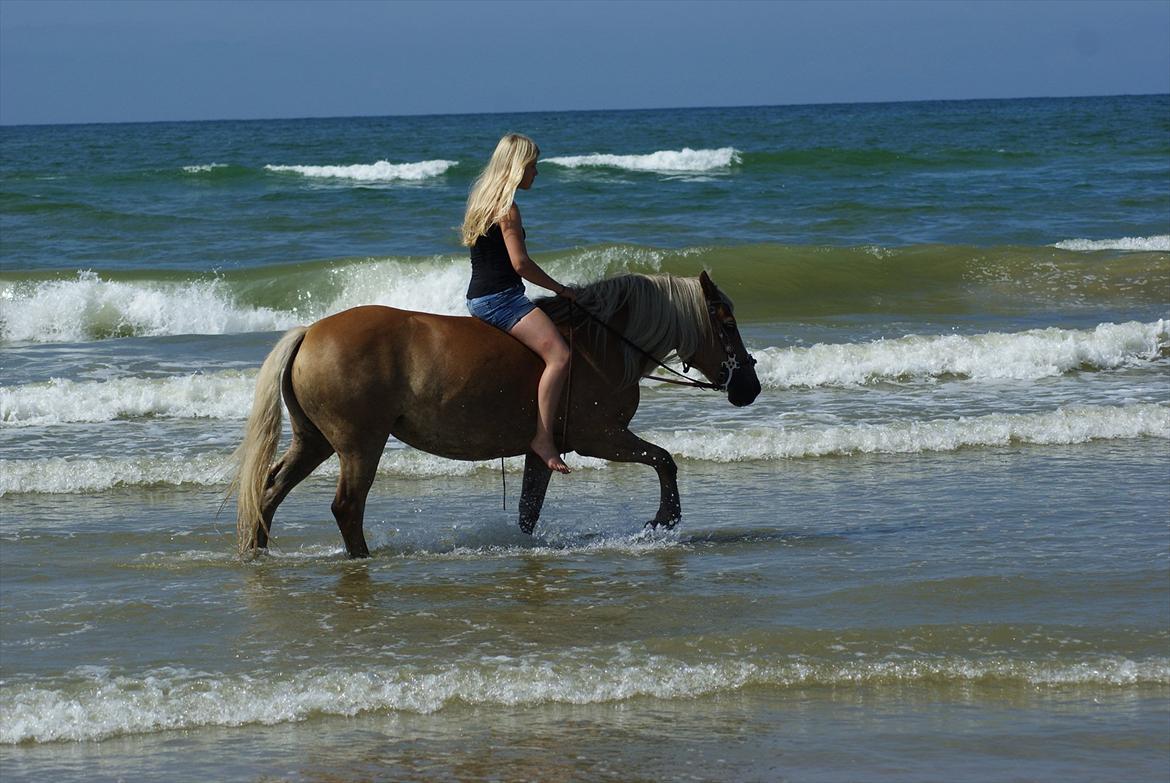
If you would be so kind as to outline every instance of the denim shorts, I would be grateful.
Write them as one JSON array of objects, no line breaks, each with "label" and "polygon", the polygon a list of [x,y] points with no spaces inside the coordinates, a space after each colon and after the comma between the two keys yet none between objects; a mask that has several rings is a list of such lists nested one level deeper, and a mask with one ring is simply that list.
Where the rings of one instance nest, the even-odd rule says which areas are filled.
[{"label": "denim shorts", "polygon": [[525,287],[521,284],[500,292],[466,300],[467,308],[472,315],[508,333],[523,318],[533,310],[536,306],[525,296]]}]

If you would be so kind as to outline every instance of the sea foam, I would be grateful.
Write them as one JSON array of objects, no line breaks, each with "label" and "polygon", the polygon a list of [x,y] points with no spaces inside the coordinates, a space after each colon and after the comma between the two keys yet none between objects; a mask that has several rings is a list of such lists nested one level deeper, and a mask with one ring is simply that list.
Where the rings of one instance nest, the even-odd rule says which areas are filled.
[{"label": "sea foam", "polygon": [[208,173],[216,169],[227,168],[229,164],[214,163],[209,164],[190,165],[182,167],[184,172],[190,174]]},{"label": "sea foam", "polygon": [[289,172],[312,178],[344,179],[367,183],[402,181],[420,181],[443,175],[449,169],[459,163],[457,161],[438,159],[411,163],[392,163],[386,160],[380,160],[372,164],[330,165],[266,165],[265,169],[272,172]]},{"label": "sea foam", "polygon": [[1126,237],[1114,239],[1095,240],[1085,239],[1069,239],[1058,242],[1051,246],[1059,249],[1088,252],[1107,250],[1140,251],[1170,251],[1170,235],[1156,235],[1147,237]]},{"label": "sea foam", "polygon": [[829,426],[762,426],[731,430],[708,428],[643,433],[643,437],[682,458],[715,462],[759,461],[857,454],[903,454],[955,451],[964,448],[1015,445],[1074,445],[1102,439],[1128,439],[1146,437],[1170,438],[1170,406],[1145,403],[1122,406],[1072,406],[1045,413],[996,414],[948,419],[904,421],[881,424],[860,423]]},{"label": "sea foam", "polygon": [[714,149],[698,149],[664,150],[646,154],[623,155],[609,154],[595,154],[544,158],[543,162],[569,168],[592,167],[609,167],[637,171],[646,171],[666,173],[685,172],[703,172],[724,169],[741,162],[740,152],[730,147]]},{"label": "sea foam", "polygon": [[[310,322],[353,306],[378,304],[448,315],[466,315],[467,259],[463,256],[436,256],[428,258],[377,258],[335,264],[326,270],[307,271],[293,300],[272,308],[248,303],[227,276],[174,282],[110,280],[92,271],[79,272],[74,278],[0,283],[0,342],[80,342],[114,337],[278,331]],[[579,282],[630,271],[656,271],[668,256],[687,255],[689,251],[663,251],[633,247],[601,247],[571,252],[544,265],[557,278]],[[544,289],[528,285],[530,296],[546,295]]]},{"label": "sea foam", "polygon": [[1088,331],[1051,328],[1012,333],[990,333],[970,335],[909,336],[863,343],[821,344],[805,348],[766,348],[752,353],[758,361],[757,373],[764,385],[777,388],[833,386],[945,377],[1030,380],[1061,375],[1075,370],[1102,370],[1148,363],[1170,349],[1170,322],[1164,319],[1153,322],[1104,323]]},{"label": "sea foam", "polygon": [[[867,454],[909,454],[1017,444],[1045,446],[1079,444],[1101,439],[1170,438],[1170,406],[1148,403],[1120,406],[1071,406],[1043,413],[989,414],[983,416],[881,423],[844,423],[833,425],[762,425],[732,429],[713,427],[639,432],[643,438],[661,446],[679,458],[718,463],[796,459]],[[65,494],[99,492],[115,488],[166,485],[216,486],[225,483],[232,470],[229,454],[89,458],[57,457],[0,461],[0,495],[11,493]],[[380,475],[425,478],[464,476],[480,471],[499,471],[499,461],[458,461],[427,454],[391,441],[377,469]],[[565,460],[572,468],[604,468],[606,461],[569,454]],[[336,477],[340,471],[334,456],[313,473],[318,477]],[[522,457],[505,460],[508,471],[522,471]]]},{"label": "sea foam", "polygon": [[[61,494],[95,493],[113,489],[158,486],[223,486],[229,481],[236,467],[228,454],[205,454],[195,455],[120,457],[54,457],[19,460],[0,459],[0,496],[12,493]],[[496,474],[500,471],[500,460],[476,461],[451,460],[406,447],[392,439],[377,466],[379,475],[404,478],[424,478],[468,476],[481,471]],[[566,462],[573,469],[602,469],[607,463],[603,460],[571,454],[566,456]],[[341,475],[337,457],[333,455],[312,473],[315,478],[334,479]],[[517,473],[523,470],[524,457],[513,457],[503,460],[508,472]]]},{"label": "sea foam", "polygon": [[455,703],[496,706],[618,703],[636,698],[689,699],[751,687],[802,688],[821,686],[877,687],[913,684],[989,684],[1027,689],[1078,686],[1098,689],[1170,684],[1170,661],[1101,657],[1063,662],[1038,662],[1006,658],[974,659],[953,656],[867,661],[770,660],[758,657],[688,661],[666,656],[592,650],[522,657],[488,657],[475,661],[400,666],[324,667],[261,676],[199,672],[181,668],[159,668],[135,675],[116,674],[100,666],[72,671],[69,683],[7,682],[0,686],[0,743],[101,740],[108,737],[212,726],[270,725],[302,721],[314,715],[351,716],[388,710],[431,714]]},{"label": "sea foam", "polygon": [[182,334],[219,334],[241,332],[283,330],[299,323],[295,314],[259,307],[240,306],[225,281],[218,279],[174,283],[154,282],[128,282],[104,279],[94,272],[84,270],[73,279],[44,281],[33,284],[9,283],[0,285],[0,340],[8,342],[75,342],[122,336],[158,336]]},{"label": "sea foam", "polygon": [[[1079,371],[1141,366],[1170,350],[1170,321],[1102,324],[1091,330],[1042,329],[1016,333],[991,333],[976,335],[915,336],[853,344],[818,345],[806,348],[770,347],[754,350],[759,378],[767,388],[780,389],[854,385],[954,377],[978,380],[1016,379],[1031,380]],[[255,372],[226,371],[157,378],[121,378],[104,381],[75,381],[56,379],[47,382],[0,388],[0,422],[8,426],[40,426],[78,422],[98,422],[137,417],[241,419],[250,409],[255,380]],[[383,298],[387,304],[398,303],[407,295],[394,287],[401,275],[358,276],[346,290],[354,303]],[[455,310],[459,305],[442,294],[421,303],[439,312]]]},{"label": "sea foam", "polygon": [[226,372],[155,378],[119,378],[106,381],[73,381],[57,378],[48,382],[14,387],[0,387],[0,422],[8,426],[40,426],[80,422],[99,422],[138,417],[243,419],[251,408],[256,373]]}]

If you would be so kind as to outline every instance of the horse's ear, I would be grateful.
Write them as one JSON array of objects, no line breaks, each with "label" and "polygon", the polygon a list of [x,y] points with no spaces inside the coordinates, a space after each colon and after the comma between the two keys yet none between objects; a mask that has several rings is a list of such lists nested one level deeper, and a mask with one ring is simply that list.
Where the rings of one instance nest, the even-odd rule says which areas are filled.
[{"label": "horse's ear", "polygon": [[704,295],[707,300],[715,301],[719,301],[720,297],[717,288],[709,276],[705,269],[700,274],[699,278]]}]

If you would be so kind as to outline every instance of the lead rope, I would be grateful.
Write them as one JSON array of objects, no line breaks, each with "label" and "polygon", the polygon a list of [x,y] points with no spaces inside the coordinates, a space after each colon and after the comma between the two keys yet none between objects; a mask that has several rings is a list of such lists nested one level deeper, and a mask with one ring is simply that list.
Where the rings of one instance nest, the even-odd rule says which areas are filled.
[{"label": "lead rope", "polygon": [[567,442],[568,423],[571,400],[572,378],[574,347],[575,323],[575,301],[570,298],[569,303],[570,312],[569,327],[569,348],[570,352],[568,370],[568,375],[566,381],[565,408],[563,424],[561,445],[564,446]]}]

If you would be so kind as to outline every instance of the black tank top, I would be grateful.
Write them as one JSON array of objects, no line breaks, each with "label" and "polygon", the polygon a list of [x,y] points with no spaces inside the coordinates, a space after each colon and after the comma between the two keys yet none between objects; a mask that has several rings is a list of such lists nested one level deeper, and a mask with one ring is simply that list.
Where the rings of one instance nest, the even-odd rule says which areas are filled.
[{"label": "black tank top", "polygon": [[480,236],[470,250],[472,269],[471,279],[466,295],[469,300],[507,290],[523,282],[512,266],[499,223],[491,226],[484,235]]}]

